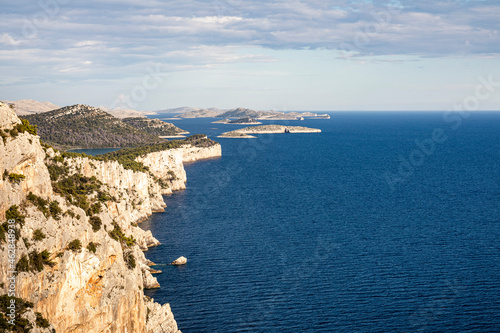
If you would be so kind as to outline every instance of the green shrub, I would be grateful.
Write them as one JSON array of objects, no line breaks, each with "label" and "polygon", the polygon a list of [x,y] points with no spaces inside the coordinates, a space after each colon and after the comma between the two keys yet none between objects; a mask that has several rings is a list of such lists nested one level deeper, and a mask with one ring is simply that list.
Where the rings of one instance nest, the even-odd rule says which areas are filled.
[{"label": "green shrub", "polygon": [[31,246],[31,244],[27,238],[23,238],[23,241],[27,249],[29,249]]},{"label": "green shrub", "polygon": [[21,119],[22,124],[18,124],[17,123],[16,128],[19,133],[21,133],[27,132],[33,135],[37,135],[37,126],[35,125],[30,125],[29,121],[26,119]]},{"label": "green shrub", "polygon": [[[21,315],[26,312],[29,308],[33,308],[35,304],[16,297],[10,297],[7,295],[0,295],[0,332],[30,332],[33,327],[30,322],[26,319],[22,318]],[[10,309],[7,308],[11,305],[11,300],[14,300],[16,305],[16,316],[14,322],[14,326],[9,324],[2,313],[8,313]]]},{"label": "green shrub", "polygon": [[56,264],[54,262],[50,260],[50,255],[51,255],[49,251],[45,250],[40,253],[40,254],[42,258],[43,264],[52,267]]},{"label": "green shrub", "polygon": [[136,241],[133,236],[129,237],[126,236],[120,226],[115,222],[113,222],[114,229],[108,233],[112,239],[119,241],[122,245],[131,246],[133,246],[136,242]]},{"label": "green shrub", "polygon": [[40,142],[41,146],[46,149],[52,148],[53,149],[56,151],[58,151],[52,147],[54,146],[52,146],[41,141]]},{"label": "green shrub", "polygon": [[68,201],[68,202],[81,208],[86,211],[90,208],[90,204],[88,200],[88,196],[95,192],[99,190],[102,185],[103,184],[94,177],[86,177],[80,174],[75,174],[64,178],[56,182],[53,182],[53,187],[55,192],[60,194],[64,196]]},{"label": "green shrub", "polygon": [[4,181],[9,177],[9,174],[7,170],[5,169],[3,173],[3,177],[2,177]]},{"label": "green shrub", "polygon": [[13,137],[17,137],[19,133],[17,129],[18,128],[14,128],[10,130],[10,135]]},{"label": "green shrub", "polygon": [[91,216],[89,220],[89,221],[92,226],[93,231],[95,232],[101,229],[102,221],[100,217],[96,216]]},{"label": "green shrub", "polygon": [[79,252],[81,250],[82,246],[82,244],[80,240],[78,239],[76,239],[72,241],[68,244],[68,249],[75,252]]},{"label": "green shrub", "polygon": [[12,219],[18,222],[22,225],[23,225],[25,220],[25,216],[20,213],[17,205],[12,205],[6,212],[6,219],[7,221]]},{"label": "green shrub", "polygon": [[49,210],[53,218],[57,220],[60,220],[62,212],[62,210],[59,206],[59,203],[56,201],[51,201],[49,205]]},{"label": "green shrub", "polygon": [[[0,244],[6,240],[9,228],[9,223],[7,222],[3,222],[5,223],[0,224]],[[20,229],[16,227],[14,230],[14,236],[16,240],[20,239]]]},{"label": "green shrub", "polygon": [[30,271],[35,272],[39,272],[43,270],[44,265],[48,265],[48,266],[52,267],[56,264],[50,260],[50,252],[45,250],[39,253],[35,250],[28,255],[30,256],[23,255],[16,265],[16,270],[19,272],[28,272]]},{"label": "green shrub", "polygon": [[170,184],[168,180],[161,179],[155,178],[155,180],[160,186],[162,188],[167,189],[165,188],[170,188]]},{"label": "green shrub", "polygon": [[0,225],[0,244],[6,241],[6,235],[8,232],[8,224],[9,223],[5,222],[1,224]]},{"label": "green shrub", "polygon": [[25,255],[23,255],[17,263],[16,266],[16,271],[21,272],[26,272],[30,271],[30,267],[28,257]]},{"label": "green shrub", "polygon": [[62,215],[65,216],[71,216],[69,217],[74,218],[76,216],[74,212],[72,210],[68,210]]},{"label": "green shrub", "polygon": [[47,166],[51,180],[53,181],[57,181],[61,176],[67,176],[69,172],[69,171],[68,167],[64,166],[61,166],[57,164],[48,164]]},{"label": "green shrub", "polygon": [[108,193],[103,191],[99,191],[98,194],[98,200],[101,202],[112,201],[113,199]]},{"label": "green shrub", "polygon": [[172,170],[170,170],[167,172],[169,176],[170,181],[171,180],[176,180],[177,178],[177,177],[174,171]]},{"label": "green shrub", "polygon": [[35,271],[39,272],[43,270],[43,263],[44,263],[42,255],[35,250],[29,254],[29,258],[30,268],[31,271]]},{"label": "green shrub", "polygon": [[47,237],[46,236],[42,231],[41,229],[36,229],[33,234],[33,237],[35,241],[40,241]]},{"label": "green shrub", "polygon": [[48,200],[46,200],[40,197],[35,195],[31,192],[30,192],[27,197],[28,201],[32,202],[47,218],[49,214],[48,204],[49,204]]},{"label": "green shrub", "polygon": [[99,214],[101,212],[102,206],[101,202],[97,201],[99,202],[96,202],[90,206],[90,214],[87,215],[90,215]]},{"label": "green shrub", "polygon": [[97,244],[93,242],[91,242],[87,245],[87,249],[90,253],[91,252],[95,254],[97,249]]},{"label": "green shrub", "polygon": [[7,140],[7,139],[10,135],[11,134],[7,131],[5,134],[3,131],[0,131],[0,135],[2,138],[4,145],[6,144]]},{"label": "green shrub", "polygon": [[21,174],[11,173],[8,176],[10,181],[14,183],[19,184],[21,181],[25,179],[25,176]]},{"label": "green shrub", "polygon": [[42,314],[40,312],[36,312],[36,322],[37,326],[41,327],[42,328],[47,328],[50,326],[50,322],[47,319],[43,318]]},{"label": "green shrub", "polygon": [[54,156],[52,159],[53,162],[58,163],[64,163],[64,158],[63,156],[64,152],[63,154]]},{"label": "green shrub", "polygon": [[135,258],[132,252],[124,252],[123,255],[124,260],[127,265],[127,266],[129,269],[133,269],[136,267],[136,263]]}]

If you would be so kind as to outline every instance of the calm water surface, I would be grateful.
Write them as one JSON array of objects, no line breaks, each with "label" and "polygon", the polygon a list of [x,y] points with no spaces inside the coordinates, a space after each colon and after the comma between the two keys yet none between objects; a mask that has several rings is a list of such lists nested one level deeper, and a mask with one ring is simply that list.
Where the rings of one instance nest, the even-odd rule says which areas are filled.
[{"label": "calm water surface", "polygon": [[[340,113],[332,113],[332,120],[308,120],[289,124],[322,128],[322,134],[261,135],[255,140],[217,139],[222,145],[223,157],[187,165],[187,189],[165,198],[168,207],[165,213],[155,214],[140,226],[152,231],[162,244],[146,253],[164,273],[157,276],[162,288],[146,292],[160,303],[170,303],[180,328],[184,333],[195,332],[500,332],[500,113],[474,113],[456,129],[443,120],[442,113]],[[171,121],[192,133],[206,133],[213,138],[218,134],[238,127],[211,123],[206,119]],[[188,258],[188,265],[181,267],[165,265],[182,255]],[[434,129],[442,129],[440,143],[430,144]],[[416,141],[422,145],[428,154],[419,153]]]}]

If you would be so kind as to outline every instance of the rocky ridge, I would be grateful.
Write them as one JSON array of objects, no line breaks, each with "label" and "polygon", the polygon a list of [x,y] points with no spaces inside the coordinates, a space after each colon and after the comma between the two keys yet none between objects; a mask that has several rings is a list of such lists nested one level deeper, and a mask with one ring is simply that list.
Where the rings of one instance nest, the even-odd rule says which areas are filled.
[{"label": "rocky ridge", "polygon": [[[188,145],[178,148],[149,154],[136,158],[150,168],[150,173],[128,170],[116,161],[100,161],[85,157],[65,157],[51,148],[42,148],[39,137],[24,131],[14,136],[7,135],[0,142],[0,172],[5,175],[0,181],[0,220],[5,222],[6,212],[12,213],[12,205],[16,206],[25,223],[17,221],[18,233],[16,248],[17,263],[25,259],[28,266],[18,270],[16,288],[17,296],[34,303],[33,310],[46,317],[58,332],[178,332],[178,327],[168,304],[160,305],[145,296],[143,289],[159,286],[152,274],[143,252],[149,247],[160,244],[149,231],[144,231],[136,224],[154,212],[165,210],[165,205],[161,194],[184,188],[186,179],[183,163],[203,158],[220,156],[220,144],[209,147],[192,147]],[[53,190],[53,181],[48,168],[52,164],[52,169],[65,167],[69,176],[76,175],[102,183],[98,189],[108,193],[98,212],[90,213]],[[7,105],[0,103],[0,125],[2,129],[9,131],[20,124],[20,120]],[[0,270],[5,272],[8,268],[6,243],[0,240]],[[35,204],[32,198],[39,198],[50,203],[51,210],[48,214]],[[36,267],[34,258],[42,252],[48,254],[41,267]],[[7,292],[7,276],[0,275],[1,294]],[[96,200],[97,193],[93,193],[87,197]],[[53,213],[51,208],[57,206],[60,212]],[[97,227],[93,224],[96,220],[100,221]],[[7,176],[15,174],[19,178]]]},{"label": "rocky ridge", "polygon": [[163,141],[157,136],[130,125],[106,112],[100,109],[88,105],[78,104],[38,114],[28,115],[24,117],[31,123],[38,126],[38,134],[45,142],[60,148],[77,148],[79,147],[88,148],[129,147],[131,146],[158,143]]},{"label": "rocky ridge", "polygon": [[9,101],[5,101],[5,103],[12,104],[14,105],[14,109],[17,115],[19,116],[32,114],[41,113],[57,109],[60,107],[48,101],[42,102],[30,99],[23,99],[25,100]]}]

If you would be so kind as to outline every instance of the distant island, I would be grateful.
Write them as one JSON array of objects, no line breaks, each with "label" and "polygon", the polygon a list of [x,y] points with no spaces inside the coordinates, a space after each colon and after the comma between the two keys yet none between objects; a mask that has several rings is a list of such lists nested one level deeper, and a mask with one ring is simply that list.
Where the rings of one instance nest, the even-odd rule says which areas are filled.
[{"label": "distant island", "polygon": [[200,108],[183,107],[181,108],[163,110],[155,111],[160,114],[165,113],[181,113],[175,117],[179,118],[200,118],[219,117],[217,116],[225,111],[215,108],[204,109]]},{"label": "distant island", "polygon": [[268,125],[264,125],[260,126],[254,126],[223,133],[217,137],[224,138],[255,138],[257,137],[247,134],[264,134],[287,133],[319,133],[322,131],[320,129],[310,128],[299,126]]},{"label": "distant island", "polygon": [[209,117],[220,118],[231,118],[235,119],[245,118],[249,118],[261,120],[304,120],[305,118],[310,119],[328,119],[331,117],[327,114],[318,114],[310,112],[288,112],[288,113],[277,111],[259,111],[243,108],[239,108],[228,110],[222,110],[213,108],[211,109],[191,109],[176,116],[179,118],[205,118]]},{"label": "distant island", "polygon": [[227,119],[220,120],[212,122],[213,123],[231,124],[244,125],[254,125],[261,124],[263,123],[259,122],[252,118],[246,117],[242,118],[240,118],[235,120]]}]

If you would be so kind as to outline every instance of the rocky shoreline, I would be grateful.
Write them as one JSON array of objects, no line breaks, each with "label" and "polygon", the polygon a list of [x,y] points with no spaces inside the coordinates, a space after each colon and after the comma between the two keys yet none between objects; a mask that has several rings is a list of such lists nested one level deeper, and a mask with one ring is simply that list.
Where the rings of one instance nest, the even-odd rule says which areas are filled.
[{"label": "rocky shoreline", "polygon": [[[159,305],[144,295],[144,289],[159,287],[143,251],[159,244],[150,231],[143,230],[136,225],[154,212],[164,211],[165,205],[162,195],[185,188],[186,176],[183,163],[221,156],[220,144],[200,148],[186,143],[183,147],[146,154],[135,159],[149,168],[149,172],[136,171],[126,168],[117,161],[104,161],[82,156],[63,154],[40,144],[39,137],[28,131],[18,132],[16,128],[22,129],[20,120],[9,106],[0,102],[0,127],[3,133],[0,142],[0,171],[4,176],[0,181],[0,219],[3,223],[8,216],[16,216],[17,233],[16,244],[16,296],[34,304],[32,309],[21,316],[33,318],[36,311],[51,323],[46,332],[53,328],[58,332],[83,332],[87,333],[108,332],[179,332],[169,304]],[[5,242],[0,239],[0,271],[5,272],[12,268],[8,261],[8,249]],[[70,181],[81,182],[88,194],[73,193]],[[7,294],[7,275],[0,276],[0,294]],[[45,333],[45,329],[32,322],[33,328]],[[44,253],[41,264],[35,261]]]}]

